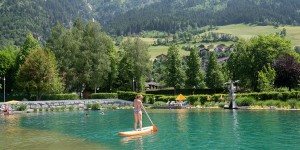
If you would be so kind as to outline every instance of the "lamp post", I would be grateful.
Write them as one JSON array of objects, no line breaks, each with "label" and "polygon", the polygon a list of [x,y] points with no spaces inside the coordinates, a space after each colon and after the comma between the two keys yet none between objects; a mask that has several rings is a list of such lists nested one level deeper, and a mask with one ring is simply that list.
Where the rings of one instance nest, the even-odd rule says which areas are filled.
[{"label": "lamp post", "polygon": [[5,75],[3,81],[4,79],[4,103],[5,101],[5,79],[6,81],[5,77]]},{"label": "lamp post", "polygon": [[193,86],[193,94],[194,96],[194,92],[196,88],[196,86]]},{"label": "lamp post", "polygon": [[133,77],[133,84],[132,82],[133,87],[133,91],[135,91],[134,82],[135,81]]}]

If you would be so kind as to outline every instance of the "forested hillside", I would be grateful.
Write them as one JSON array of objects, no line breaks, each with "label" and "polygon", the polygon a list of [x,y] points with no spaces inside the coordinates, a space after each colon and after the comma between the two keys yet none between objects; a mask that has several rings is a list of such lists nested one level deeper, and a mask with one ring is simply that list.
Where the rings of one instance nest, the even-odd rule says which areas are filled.
[{"label": "forested hillside", "polygon": [[63,23],[67,26],[79,16],[84,20],[89,20],[92,18],[92,14],[89,13],[88,8],[84,1],[80,0],[0,0],[0,45],[10,43],[18,45],[24,40],[26,33],[31,32],[33,33],[35,37],[38,37],[40,41],[45,41],[49,34],[51,29],[55,23],[59,22]]},{"label": "forested hillside", "polygon": [[129,11],[125,14],[120,16],[117,16],[106,25],[108,31],[121,35],[121,34],[126,35],[130,33],[138,33],[143,30],[156,30],[170,32],[174,32],[179,30],[183,30],[188,27],[199,27],[207,25],[223,25],[241,23],[247,23],[263,25],[276,25],[281,24],[298,25],[300,22],[300,0],[162,0],[161,2],[152,4],[142,9],[136,9]]},{"label": "forested hillside", "polygon": [[209,25],[223,25],[239,23],[246,23],[264,25],[277,25],[281,24],[298,25],[300,22],[300,0],[0,0],[0,47],[9,43],[19,45],[24,40],[26,33],[30,32],[42,42],[44,42],[48,39],[51,28],[58,22],[63,23],[66,27],[70,27],[78,16],[85,22],[93,19],[99,22],[105,31],[115,35],[126,35],[134,33],[138,33],[144,30],[154,30],[163,31],[171,33],[184,30],[187,28],[194,28]]}]

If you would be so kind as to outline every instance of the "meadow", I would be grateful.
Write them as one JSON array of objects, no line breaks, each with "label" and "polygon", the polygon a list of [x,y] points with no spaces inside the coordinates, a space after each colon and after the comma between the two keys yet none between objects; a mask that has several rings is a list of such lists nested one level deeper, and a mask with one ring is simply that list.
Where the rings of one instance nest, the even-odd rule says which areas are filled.
[{"label": "meadow", "polygon": [[[281,26],[277,27],[271,26],[261,26],[246,24],[234,24],[232,25],[220,26],[219,25],[217,30],[209,31],[205,32],[213,32],[231,34],[240,38],[249,39],[254,36],[259,35],[274,34],[281,31],[285,28],[287,32],[286,38],[290,40],[291,40],[292,46],[300,46],[300,26]],[[152,44],[159,38],[141,38],[142,40],[146,42],[150,45],[149,50],[152,59],[161,54],[167,54],[168,46],[152,46]],[[180,49],[180,53],[182,56],[189,55],[189,52],[181,49],[182,46],[194,46],[194,45],[198,46],[202,44],[206,46],[211,45],[215,45],[222,44],[229,45],[233,43],[234,42],[212,42],[211,43],[207,43],[185,44],[181,44],[179,45]],[[206,33],[202,33],[201,35]]]}]

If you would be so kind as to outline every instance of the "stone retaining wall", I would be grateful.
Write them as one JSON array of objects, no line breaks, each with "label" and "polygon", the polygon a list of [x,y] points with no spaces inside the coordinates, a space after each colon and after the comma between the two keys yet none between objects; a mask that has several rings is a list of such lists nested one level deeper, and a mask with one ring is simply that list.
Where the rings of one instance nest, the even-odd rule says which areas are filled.
[{"label": "stone retaining wall", "polygon": [[[102,106],[115,106],[119,107],[126,106],[133,106],[133,102],[129,101],[114,99],[88,99],[84,100],[60,100],[42,101],[21,101],[17,103],[16,104],[16,105],[25,104],[27,105],[27,109],[42,108],[49,108],[56,107],[67,106],[65,107],[72,106],[77,107],[84,108],[86,104],[95,104],[97,103],[101,105]],[[2,105],[5,103],[1,102],[0,105]],[[149,104],[144,104],[147,105]]]}]

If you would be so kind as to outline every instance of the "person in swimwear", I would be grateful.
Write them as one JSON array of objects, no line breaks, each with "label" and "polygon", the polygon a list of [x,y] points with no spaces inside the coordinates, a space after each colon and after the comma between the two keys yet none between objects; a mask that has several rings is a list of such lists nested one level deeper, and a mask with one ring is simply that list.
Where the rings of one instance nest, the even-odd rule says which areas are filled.
[{"label": "person in swimwear", "polygon": [[139,121],[140,132],[142,129],[142,109],[144,109],[144,107],[142,103],[143,96],[141,95],[137,95],[135,99],[134,100],[133,105],[134,103],[134,116],[135,120],[134,125],[134,129],[136,132],[137,124]]}]

